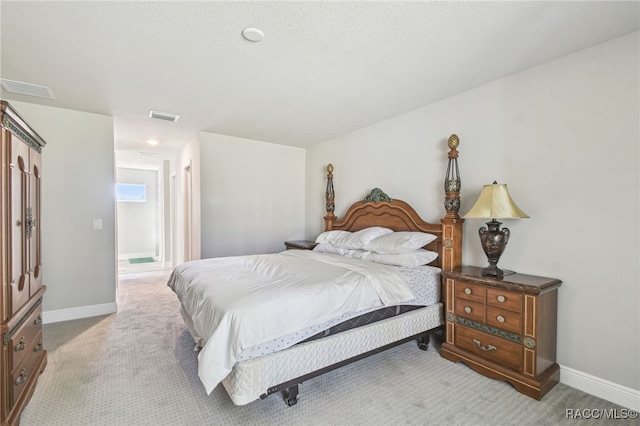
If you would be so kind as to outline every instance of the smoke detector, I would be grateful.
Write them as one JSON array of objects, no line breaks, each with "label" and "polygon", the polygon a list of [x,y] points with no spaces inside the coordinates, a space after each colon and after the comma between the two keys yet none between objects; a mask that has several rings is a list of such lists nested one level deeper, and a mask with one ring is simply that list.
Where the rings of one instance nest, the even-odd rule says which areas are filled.
[{"label": "smoke detector", "polygon": [[263,40],[264,38],[264,34],[260,29],[254,28],[248,27],[250,28],[245,28],[242,32],[242,36],[247,40],[253,42],[259,42]]}]

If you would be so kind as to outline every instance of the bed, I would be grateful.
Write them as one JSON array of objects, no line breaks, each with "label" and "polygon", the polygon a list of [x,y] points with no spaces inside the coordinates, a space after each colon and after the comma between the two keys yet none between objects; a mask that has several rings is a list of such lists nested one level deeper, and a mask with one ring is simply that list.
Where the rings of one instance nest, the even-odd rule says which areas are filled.
[{"label": "bed", "polygon": [[391,198],[378,188],[350,206],[341,218],[335,216],[333,166],[327,166],[325,231],[317,237],[318,245],[312,250],[288,250],[278,253],[199,260],[179,265],[172,273],[167,284],[176,294],[181,303],[181,314],[198,350],[198,374],[208,394],[221,383],[235,405],[243,405],[275,393],[283,393],[287,405],[296,405],[300,384],[316,376],[411,340],[416,340],[420,349],[427,350],[430,334],[443,330],[444,323],[440,271],[453,269],[461,264],[462,220],[458,215],[460,182],[457,164],[457,135],[449,138],[448,166],[444,184],[446,213],[439,224],[428,223],[406,202]]}]

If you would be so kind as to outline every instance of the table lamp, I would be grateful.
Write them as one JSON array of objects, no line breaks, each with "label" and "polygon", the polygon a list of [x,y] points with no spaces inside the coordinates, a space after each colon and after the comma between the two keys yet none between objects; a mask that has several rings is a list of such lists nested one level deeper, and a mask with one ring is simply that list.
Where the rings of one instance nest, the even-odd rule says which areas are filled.
[{"label": "table lamp", "polygon": [[508,191],[506,184],[498,184],[494,181],[492,185],[484,185],[482,190],[475,204],[463,218],[468,219],[491,219],[491,221],[486,223],[487,228],[483,227],[479,228],[479,235],[483,249],[488,259],[489,266],[485,268],[481,272],[483,276],[490,276],[502,278],[505,272],[497,267],[498,260],[503,253],[505,249],[510,236],[510,232],[508,228],[500,228],[501,223],[495,219],[529,218],[515,203],[512,199]]}]

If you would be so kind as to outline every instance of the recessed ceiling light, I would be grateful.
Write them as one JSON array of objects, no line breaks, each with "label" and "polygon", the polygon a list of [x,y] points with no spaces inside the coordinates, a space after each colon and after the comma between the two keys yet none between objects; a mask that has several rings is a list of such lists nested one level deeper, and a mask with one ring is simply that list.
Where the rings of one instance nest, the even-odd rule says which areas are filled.
[{"label": "recessed ceiling light", "polygon": [[264,33],[260,30],[256,28],[245,28],[242,32],[243,37],[247,40],[250,41],[255,42],[259,42],[263,40],[264,38]]},{"label": "recessed ceiling light", "polygon": [[154,139],[148,139],[147,142],[148,144],[154,146],[159,144],[158,140]]},{"label": "recessed ceiling light", "polygon": [[34,84],[11,80],[5,79],[0,79],[0,84],[7,92],[43,98],[55,99],[49,87]]},{"label": "recessed ceiling light", "polygon": [[179,116],[179,115],[171,113],[162,112],[156,111],[151,110],[149,113],[149,117],[152,118],[164,120],[168,121],[172,121],[174,122],[178,120]]}]

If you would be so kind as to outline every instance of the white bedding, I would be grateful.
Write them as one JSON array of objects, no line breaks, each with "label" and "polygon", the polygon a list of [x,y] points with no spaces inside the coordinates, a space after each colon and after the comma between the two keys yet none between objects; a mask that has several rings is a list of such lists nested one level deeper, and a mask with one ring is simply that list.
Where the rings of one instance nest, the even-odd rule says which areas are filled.
[{"label": "white bedding", "polygon": [[[398,267],[397,269],[403,276],[407,284],[414,294],[415,298],[401,303],[403,305],[430,306],[440,302],[441,282],[441,268],[425,265],[414,267]],[[243,361],[288,348],[336,325],[348,320],[367,313],[378,308],[372,308],[363,312],[347,313],[323,323],[298,330],[288,335],[280,337],[269,342],[263,343],[244,350],[237,357],[238,361]],[[189,324],[188,315],[184,321]]]},{"label": "white bedding", "polygon": [[180,299],[187,323],[195,339],[199,339],[202,349],[199,354],[199,376],[208,394],[228,375],[243,350],[313,325],[322,323],[349,312],[354,313],[369,309],[402,303],[416,298],[396,268],[385,265],[301,250],[291,250],[273,254],[219,258],[189,262],[177,267],[167,283]]}]

